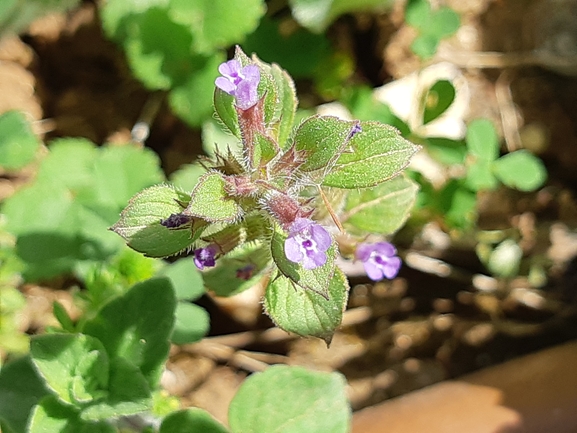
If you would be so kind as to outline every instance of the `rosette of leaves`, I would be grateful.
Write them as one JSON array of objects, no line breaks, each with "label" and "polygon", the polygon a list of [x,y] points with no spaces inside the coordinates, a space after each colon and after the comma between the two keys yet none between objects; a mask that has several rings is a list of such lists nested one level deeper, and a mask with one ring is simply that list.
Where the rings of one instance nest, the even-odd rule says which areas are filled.
[{"label": "rosette of leaves", "polygon": [[168,185],[158,185],[145,190],[133,197],[112,229],[126,239],[129,246],[148,256],[164,257],[192,249],[210,248],[215,251],[217,266],[204,272],[205,286],[220,296],[241,292],[265,276],[268,282],[264,303],[265,310],[280,328],[302,335],[313,335],[329,341],[336,327],[340,324],[349,289],[347,279],[335,264],[339,249],[333,235],[323,263],[311,269],[286,258],[285,243],[291,235],[290,226],[297,219],[321,219],[330,213],[336,222],[341,213],[343,227],[360,238],[370,233],[391,234],[403,224],[413,203],[417,189],[414,183],[400,174],[419,147],[404,139],[394,127],[375,122],[348,121],[326,116],[311,116],[298,125],[293,124],[297,102],[292,78],[278,66],[263,63],[256,57],[249,58],[238,47],[234,59],[242,66],[255,65],[259,68],[258,100],[253,106],[243,109],[235,104],[235,98],[217,88],[214,97],[215,113],[223,125],[241,144],[241,154],[235,154],[230,150],[216,154],[213,160],[204,162],[205,171],[189,194]]}]

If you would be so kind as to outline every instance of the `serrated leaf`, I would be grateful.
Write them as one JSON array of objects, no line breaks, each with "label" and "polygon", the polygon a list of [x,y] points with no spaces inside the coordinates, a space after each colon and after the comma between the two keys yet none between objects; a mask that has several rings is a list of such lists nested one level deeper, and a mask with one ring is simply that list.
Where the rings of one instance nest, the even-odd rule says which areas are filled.
[{"label": "serrated leaf", "polygon": [[492,123],[487,119],[475,119],[469,123],[466,135],[466,143],[470,154],[480,159],[488,161],[494,161],[499,155],[499,143],[496,131]]},{"label": "serrated leaf", "polygon": [[187,433],[191,432],[214,433],[229,433],[229,430],[221,424],[214,420],[208,412],[198,408],[190,408],[188,409],[175,412],[168,415],[163,421],[159,429],[159,433]]},{"label": "serrated leaf", "polygon": [[108,393],[105,398],[90,405],[84,408],[80,414],[81,420],[94,422],[100,420],[104,421],[124,416],[129,416],[149,410],[152,406],[152,400],[149,386],[147,381],[137,366],[126,359],[121,358],[117,358],[111,361],[110,370],[110,378],[108,388]]},{"label": "serrated leaf", "polygon": [[33,407],[44,397],[49,395],[49,391],[46,387],[44,380],[40,377],[29,356],[14,360],[5,364],[0,371],[0,420],[2,424],[15,433],[24,433]]},{"label": "serrated leaf", "polygon": [[233,432],[238,433],[329,433],[345,433],[350,431],[351,411],[346,394],[346,382],[343,376],[338,373],[315,372],[301,367],[275,365],[260,373],[255,373],[245,380],[230,404],[229,413],[229,423]]},{"label": "serrated leaf", "polygon": [[418,188],[417,184],[405,176],[398,176],[373,188],[348,191],[341,220],[345,227],[351,230],[357,230],[388,235],[393,233],[401,227],[407,219],[415,201]]},{"label": "serrated leaf", "polygon": [[199,182],[192,192],[189,205],[182,213],[188,215],[200,218],[210,222],[232,222],[239,219],[242,214],[242,209],[239,204],[226,193],[225,188],[225,181],[222,175],[217,172],[208,172],[200,178]]},{"label": "serrated leaf", "polygon": [[86,322],[82,330],[86,334],[96,337],[102,342],[111,360],[121,357],[129,361],[138,367],[152,388],[156,386],[162,370],[164,362],[168,356],[169,344],[168,340],[174,324],[174,313],[176,306],[175,295],[169,280],[165,278],[155,278],[137,284],[122,296],[115,299],[104,306],[94,318]]},{"label": "serrated leaf", "polygon": [[495,174],[506,186],[523,191],[533,191],[543,185],[547,178],[547,171],[541,160],[526,150],[520,150],[508,154],[500,158],[493,163],[493,169]]},{"label": "serrated leaf", "polygon": [[288,332],[292,332],[302,336],[313,336],[323,339],[329,344],[335,330],[340,324],[342,320],[342,314],[347,304],[349,286],[345,274],[337,267],[332,277],[328,282],[326,297],[310,290],[303,290],[290,279],[280,274],[272,276],[264,298],[264,309],[278,327]]},{"label": "serrated leaf", "polygon": [[9,111],[0,115],[0,166],[6,170],[18,170],[33,161],[40,144],[38,139],[34,134],[29,124],[22,113],[17,111]]},{"label": "serrated leaf", "polygon": [[371,187],[387,180],[395,176],[408,165],[411,157],[421,148],[401,137],[399,133],[395,128],[376,122],[361,122],[362,131],[354,135],[348,144],[352,151],[341,154],[332,170],[324,177],[323,185],[340,188],[350,189]]},{"label": "serrated leaf", "polygon": [[208,333],[210,326],[210,319],[206,310],[198,305],[182,302],[178,302],[175,313],[175,326],[171,338],[172,344],[189,344],[200,340]]},{"label": "serrated leaf", "polygon": [[333,273],[335,272],[336,246],[334,242],[326,252],[327,259],[325,264],[310,270],[303,268],[301,264],[290,261],[286,257],[284,246],[287,236],[281,229],[277,227],[272,237],[271,244],[271,249],[272,257],[279,270],[280,273],[288,278],[299,287],[312,291],[323,296],[329,296],[328,289]]},{"label": "serrated leaf", "polygon": [[67,404],[74,405],[88,402],[101,397],[108,384],[108,357],[101,342],[89,335],[77,334],[53,334],[33,337],[30,346],[32,360],[37,369],[46,382],[47,386],[58,396],[59,400]]},{"label": "serrated leaf", "polygon": [[237,248],[217,261],[217,266],[203,273],[203,277],[206,289],[211,291],[218,296],[232,296],[241,292],[253,286],[268,267],[271,261],[270,249],[268,247],[256,242],[252,242]]},{"label": "serrated leaf", "polygon": [[300,168],[303,172],[309,172],[321,169],[328,173],[339,157],[346,149],[352,137],[354,128],[360,122],[342,120],[336,117],[315,115],[305,120],[297,129],[294,138],[294,145],[296,150],[303,153],[305,161]]},{"label": "serrated leaf", "polygon": [[181,229],[177,230],[164,227],[159,223],[173,214],[180,214],[184,208],[178,203],[187,203],[190,198],[187,194],[183,193],[168,185],[158,185],[143,190],[132,198],[125,209],[121,213],[119,221],[111,227],[113,231],[124,238],[127,242],[128,246],[150,257],[164,257],[176,254],[190,246],[200,235],[203,230]]},{"label": "serrated leaf", "polygon": [[451,105],[455,98],[456,92],[452,83],[447,80],[439,80],[424,94],[424,99],[423,124],[427,124],[441,116]]}]

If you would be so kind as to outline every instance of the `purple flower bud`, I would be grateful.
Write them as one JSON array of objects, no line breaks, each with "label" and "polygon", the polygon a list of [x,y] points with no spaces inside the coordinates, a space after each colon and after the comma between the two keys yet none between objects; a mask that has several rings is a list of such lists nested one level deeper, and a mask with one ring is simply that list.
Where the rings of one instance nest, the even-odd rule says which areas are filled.
[{"label": "purple flower bud", "polygon": [[210,245],[206,247],[194,250],[194,263],[198,269],[202,270],[206,267],[214,267],[216,264],[216,254],[218,251],[218,247],[215,245]]},{"label": "purple flower bud", "polygon": [[160,224],[165,227],[171,229],[179,228],[180,227],[191,222],[192,218],[193,217],[181,214],[171,214],[168,218],[160,221]]},{"label": "purple flower bud", "polygon": [[362,261],[366,272],[370,279],[377,281],[385,277],[391,279],[397,275],[401,265],[401,259],[396,256],[396,248],[391,244],[387,242],[379,242],[374,244],[362,243],[358,245],[355,253],[356,259]]},{"label": "purple flower bud", "polygon": [[241,109],[246,110],[255,105],[258,101],[257,89],[260,79],[260,71],[256,65],[248,65],[241,68],[240,63],[234,59],[224,63],[219,66],[219,72],[223,75],[215,80],[215,85],[225,92],[235,97],[236,105]]},{"label": "purple flower bud", "polygon": [[289,235],[285,242],[285,254],[288,260],[297,263],[302,263],[303,268],[310,270],[325,264],[327,259],[326,252],[331,245],[332,241],[331,237],[325,228],[311,220],[306,218],[297,218],[290,227],[289,231]]}]

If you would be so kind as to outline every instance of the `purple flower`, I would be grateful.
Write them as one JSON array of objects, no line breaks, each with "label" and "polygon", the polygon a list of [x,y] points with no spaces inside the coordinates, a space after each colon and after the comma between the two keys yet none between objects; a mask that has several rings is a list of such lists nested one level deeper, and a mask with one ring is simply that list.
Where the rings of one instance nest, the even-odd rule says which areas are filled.
[{"label": "purple flower", "polygon": [[241,109],[246,110],[255,105],[258,101],[257,89],[260,79],[260,71],[256,65],[248,65],[241,68],[240,63],[234,59],[224,63],[219,66],[219,72],[223,75],[215,80],[215,85],[225,92],[235,97],[236,105]]},{"label": "purple flower", "polygon": [[385,277],[391,279],[397,275],[401,265],[401,259],[396,256],[396,248],[391,244],[387,242],[379,242],[374,244],[362,243],[358,245],[355,255],[357,259],[362,261],[366,272],[370,279],[377,281]]},{"label": "purple flower", "polygon": [[285,242],[285,254],[288,260],[297,263],[302,263],[303,268],[310,270],[325,264],[327,259],[326,252],[331,245],[332,241],[331,237],[325,228],[309,219],[303,218],[297,218],[290,227],[289,231],[289,235]]},{"label": "purple flower", "polygon": [[194,263],[198,269],[202,270],[206,267],[214,267],[216,263],[216,254],[218,251],[218,247],[215,245],[209,245],[208,247],[201,248],[194,250]]}]

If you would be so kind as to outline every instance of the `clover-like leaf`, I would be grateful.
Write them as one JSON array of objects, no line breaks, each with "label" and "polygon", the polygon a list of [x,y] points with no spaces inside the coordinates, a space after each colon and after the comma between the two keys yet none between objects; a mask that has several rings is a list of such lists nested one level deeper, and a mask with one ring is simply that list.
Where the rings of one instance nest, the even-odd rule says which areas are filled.
[{"label": "clover-like leaf", "polygon": [[101,397],[108,384],[109,364],[109,359],[101,342],[91,336],[80,334],[51,334],[38,336],[31,340],[31,350],[32,360],[41,375],[46,381],[47,385],[58,397],[60,401],[73,405],[81,403],[86,403]]},{"label": "clover-like leaf", "polygon": [[394,127],[376,122],[361,122],[361,131],[355,134],[349,143],[350,152],[343,152],[332,169],[323,180],[323,185],[340,188],[350,189],[371,187],[387,180],[395,176],[409,164],[411,158],[420,148],[402,137]]},{"label": "clover-like leaf", "polygon": [[336,247],[334,242],[326,252],[327,259],[324,265],[315,268],[310,270],[304,268],[301,264],[293,262],[287,259],[285,252],[285,243],[287,236],[278,226],[272,237],[271,244],[271,250],[273,259],[278,268],[280,273],[288,278],[298,286],[326,297],[331,295],[327,292],[332,276],[335,271]]},{"label": "clover-like leaf", "polygon": [[124,238],[127,242],[128,246],[150,257],[164,257],[176,254],[190,246],[200,236],[202,229],[193,230],[190,225],[182,229],[169,229],[160,223],[174,214],[180,214],[183,210],[183,205],[191,199],[188,195],[168,185],[158,185],[146,189],[134,196],[129,202],[128,206],[122,211],[119,221],[111,227],[113,231]]},{"label": "clover-like leaf", "polygon": [[340,221],[350,230],[365,231],[386,235],[391,234],[400,228],[408,218],[409,213],[415,202],[418,186],[415,182],[405,176],[400,175],[375,187],[348,192]]},{"label": "clover-like leaf", "polygon": [[317,116],[308,117],[296,130],[294,141],[295,150],[304,154],[305,161],[300,168],[302,171],[309,172],[322,169],[325,172],[329,172],[332,167],[346,148],[353,135],[356,126],[360,122],[356,121],[347,121],[331,116]]},{"label": "clover-like leaf", "polygon": [[199,182],[192,192],[189,205],[182,213],[186,215],[197,217],[210,222],[232,222],[238,219],[242,214],[242,209],[239,204],[226,193],[225,188],[225,181],[222,175],[217,172],[208,172],[200,178]]},{"label": "clover-like leaf", "polygon": [[469,123],[466,136],[466,142],[469,153],[479,159],[490,161],[496,160],[499,155],[499,143],[496,131],[492,123],[487,119],[475,119]]},{"label": "clover-like leaf", "polygon": [[520,150],[508,154],[500,158],[493,163],[493,169],[495,174],[506,186],[523,191],[533,191],[542,186],[547,177],[547,171],[541,160],[526,150]]},{"label": "clover-like leaf", "polygon": [[327,294],[326,298],[311,290],[303,290],[296,285],[293,280],[280,274],[273,275],[265,293],[264,302],[265,311],[278,327],[288,332],[292,332],[302,336],[313,336],[323,339],[329,344],[336,329],[342,321],[342,315],[347,303],[349,286],[345,274],[337,267],[332,277],[328,281]]}]

